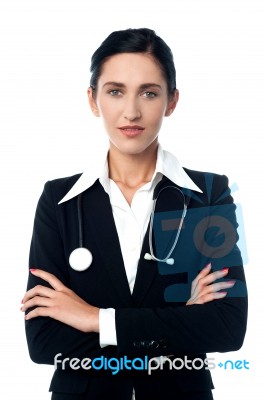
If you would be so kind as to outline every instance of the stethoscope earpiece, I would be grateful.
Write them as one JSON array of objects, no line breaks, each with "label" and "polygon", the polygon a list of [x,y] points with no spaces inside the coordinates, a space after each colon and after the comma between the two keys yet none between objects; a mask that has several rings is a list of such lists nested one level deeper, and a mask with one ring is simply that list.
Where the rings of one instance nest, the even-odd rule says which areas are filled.
[{"label": "stethoscope earpiece", "polygon": [[144,259],[149,261],[151,260],[164,262],[169,265],[173,265],[174,263],[174,259],[172,258],[168,258],[163,260],[159,260],[154,256],[150,255],[152,254],[146,253],[145,252]]},{"label": "stethoscope earpiece", "polygon": [[168,258],[165,262],[167,263],[165,264],[172,265],[174,264],[174,259],[172,258]]},{"label": "stethoscope earpiece", "polygon": [[69,263],[72,268],[73,269],[80,272],[85,270],[89,268],[92,262],[92,255],[90,251],[86,248],[82,247],[79,247],[72,251],[69,258]]}]

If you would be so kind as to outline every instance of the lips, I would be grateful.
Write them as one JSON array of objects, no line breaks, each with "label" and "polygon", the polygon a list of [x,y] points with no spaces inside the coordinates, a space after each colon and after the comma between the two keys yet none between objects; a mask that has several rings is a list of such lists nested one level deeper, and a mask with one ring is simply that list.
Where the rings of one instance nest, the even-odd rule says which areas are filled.
[{"label": "lips", "polygon": [[136,136],[142,133],[144,129],[142,126],[134,125],[126,125],[128,126],[124,126],[117,128],[125,135],[131,137]]}]

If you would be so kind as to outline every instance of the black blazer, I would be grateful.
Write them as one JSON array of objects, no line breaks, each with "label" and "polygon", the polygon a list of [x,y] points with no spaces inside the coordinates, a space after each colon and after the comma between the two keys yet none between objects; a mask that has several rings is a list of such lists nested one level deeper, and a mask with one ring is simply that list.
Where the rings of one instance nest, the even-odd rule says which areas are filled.
[{"label": "black blazer", "polygon": [[[238,350],[242,345],[246,330],[247,310],[247,299],[244,287],[245,281],[240,252],[235,245],[230,253],[219,257],[215,256],[215,242],[212,255],[192,246],[195,237],[188,239],[185,233],[188,226],[195,227],[204,214],[223,209],[225,218],[236,228],[235,209],[226,176],[185,170],[203,193],[184,191],[189,202],[187,217],[191,213],[182,230],[178,244],[174,254],[175,266],[145,260],[144,255],[149,249],[147,230],[141,254],[133,293],[130,292],[109,198],[98,180],[83,193],[84,245],[93,253],[93,262],[88,270],[81,272],[74,271],[69,265],[68,259],[70,254],[78,245],[77,197],[59,205],[57,204],[78,179],[79,175],[47,182],[37,206],[30,252],[29,265],[52,273],[87,302],[100,308],[116,308],[117,346],[100,347],[98,333],[84,333],[53,319],[41,317],[26,321],[26,333],[30,357],[36,363],[53,364],[55,355],[62,352],[62,358],[93,358],[102,356],[119,358],[125,355],[132,358],[137,357],[170,355],[174,358],[205,359],[206,353]],[[162,370],[155,371],[150,375],[145,371],[128,371],[113,375],[110,371],[100,372],[74,370],[70,368],[56,370],[49,389],[55,393],[89,393],[89,399],[103,399],[108,395],[119,400],[131,400],[132,388],[135,388],[137,399],[158,398],[170,399],[179,392],[206,390],[213,388],[209,369],[170,369],[166,367]],[[212,261],[213,269],[230,267],[227,279],[237,279],[237,285],[228,291],[228,297],[201,305],[184,306],[189,297],[192,279],[208,261]],[[175,209],[182,209],[183,205],[176,193],[166,191],[157,202],[156,215],[160,219],[172,222]],[[38,284],[49,285],[29,273],[27,290]],[[169,236],[169,229],[165,229],[158,238]],[[209,238],[203,237],[202,242],[215,240],[216,234]],[[170,184],[166,178],[160,184],[162,188]],[[158,252],[162,250],[154,237],[154,244]]]}]

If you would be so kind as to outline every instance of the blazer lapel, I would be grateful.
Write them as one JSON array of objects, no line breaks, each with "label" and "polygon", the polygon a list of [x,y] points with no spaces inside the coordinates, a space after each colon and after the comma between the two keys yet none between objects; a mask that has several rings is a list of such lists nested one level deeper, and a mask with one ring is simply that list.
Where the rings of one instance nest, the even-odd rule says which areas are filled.
[{"label": "blazer lapel", "polygon": [[139,306],[141,305],[144,298],[149,289],[152,284],[154,279],[158,273],[157,262],[146,260],[144,258],[145,253],[150,252],[149,245],[149,226],[148,227],[144,239],[141,253],[138,265],[137,273],[134,287],[132,295],[132,298],[134,305]]},{"label": "blazer lapel", "polygon": [[94,186],[89,190],[86,199],[86,206],[88,210],[85,214],[87,221],[86,223],[93,228],[93,235],[95,235],[95,242],[98,248],[98,252],[102,260],[102,264],[109,276],[111,282],[116,289],[118,295],[121,303],[127,306],[132,303],[131,294],[126,274],[122,255],[118,235],[116,229],[109,197],[100,184],[96,182]]}]

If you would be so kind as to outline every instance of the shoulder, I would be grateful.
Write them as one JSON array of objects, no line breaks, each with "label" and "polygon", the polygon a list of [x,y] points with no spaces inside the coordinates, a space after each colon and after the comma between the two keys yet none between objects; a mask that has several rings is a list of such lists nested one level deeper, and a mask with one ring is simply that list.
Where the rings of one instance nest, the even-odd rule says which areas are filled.
[{"label": "shoulder", "polygon": [[81,177],[82,173],[78,173],[71,176],[59,178],[54,179],[49,181],[52,187],[57,189],[58,190],[69,190],[77,181],[80,177]]},{"label": "shoulder", "polygon": [[218,174],[213,172],[202,171],[192,170],[185,167],[183,167],[184,170],[191,179],[202,189],[203,189],[207,182],[211,181],[217,183],[227,185],[228,183],[228,177],[225,175]]},{"label": "shoulder", "polygon": [[66,204],[70,201],[74,199],[80,194],[84,192],[84,194],[89,192],[92,193],[100,193],[99,188],[104,191],[99,179],[93,171],[85,171],[85,172],[62,178],[53,179],[45,183],[42,197],[52,200],[56,204]]},{"label": "shoulder", "polygon": [[50,180],[45,183],[44,188],[43,195],[51,196],[57,204],[73,186],[78,180],[82,174],[83,173],[79,173],[74,175],[66,177],[58,178],[51,180]]},{"label": "shoulder", "polygon": [[228,186],[228,176],[219,174],[212,172],[192,170],[184,167],[184,170],[197,186],[201,189],[203,193],[202,195],[209,204],[210,200],[214,201],[218,200],[220,196],[224,193],[228,191],[228,196],[230,193]]}]

